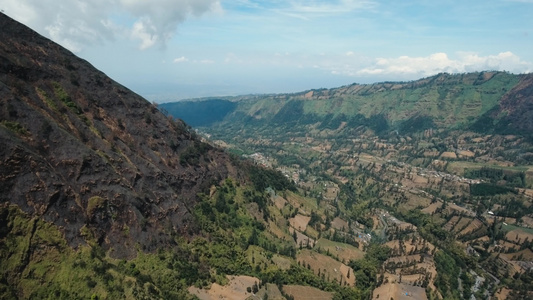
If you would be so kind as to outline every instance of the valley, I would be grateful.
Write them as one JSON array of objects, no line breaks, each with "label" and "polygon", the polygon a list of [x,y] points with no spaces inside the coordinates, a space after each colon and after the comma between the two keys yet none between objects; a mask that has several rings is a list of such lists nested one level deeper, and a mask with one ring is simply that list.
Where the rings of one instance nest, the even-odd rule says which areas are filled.
[{"label": "valley", "polygon": [[[198,132],[214,144],[262,165],[275,168],[296,184],[304,196],[315,200],[289,201],[286,196],[273,195],[272,201],[282,212],[287,202],[298,211],[290,220],[287,227],[277,224],[275,231],[284,239],[293,234],[297,249],[296,260],[320,276],[332,276],[339,268],[329,271],[318,266],[332,257],[339,263],[347,263],[355,277],[355,286],[372,286],[372,298],[416,299],[465,298],[485,299],[503,292],[511,299],[531,296],[530,279],[532,263],[533,166],[531,162],[532,144],[529,136],[474,131],[466,123],[463,127],[440,125],[428,118],[429,128],[416,122],[406,131],[390,128],[391,118],[385,119],[381,127],[389,128],[379,132],[373,122],[354,125],[350,115],[329,118],[318,116],[321,110],[301,111],[293,108],[310,106],[309,92],[295,95],[279,95],[231,100],[236,109],[213,123],[198,128]],[[372,250],[372,246],[389,251],[372,269],[374,273],[366,273],[365,261]],[[350,286],[348,279],[338,275],[335,282]],[[180,102],[162,106],[164,111],[176,109]],[[317,102],[337,101],[343,107],[343,100],[325,97]],[[397,128],[408,128],[410,120],[398,123]],[[281,106],[275,99],[285,99]],[[327,95],[336,91],[320,91]]]}]

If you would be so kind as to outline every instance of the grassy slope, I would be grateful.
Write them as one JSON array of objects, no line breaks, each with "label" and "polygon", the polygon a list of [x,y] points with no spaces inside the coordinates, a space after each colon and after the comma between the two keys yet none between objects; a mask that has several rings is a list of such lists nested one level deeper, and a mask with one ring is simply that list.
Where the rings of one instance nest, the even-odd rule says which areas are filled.
[{"label": "grassy slope", "polygon": [[[358,114],[369,118],[375,115],[383,114],[391,125],[396,126],[414,116],[429,116],[437,126],[452,127],[458,127],[471,124],[479,117],[495,106],[504,94],[519,82],[520,76],[504,73],[490,73],[470,73],[454,75],[442,74],[415,82],[404,84],[384,84],[366,85],[352,91],[349,87],[327,90],[327,95],[320,96],[318,90],[312,98],[305,98],[304,94],[270,95],[256,97],[239,101],[236,110],[225,119],[229,122],[243,122],[243,115],[256,121],[273,120],[283,123],[298,121],[303,115],[309,115],[317,122],[322,122],[325,117],[330,118],[343,117],[347,120]],[[300,105],[295,102],[303,101]]]},{"label": "grassy slope", "polygon": [[[186,289],[192,285],[204,287],[214,282],[221,284],[226,283],[225,275],[252,275],[271,282],[279,280],[286,284],[302,284],[344,293],[357,293],[333,284],[328,284],[295,262],[297,248],[289,233],[286,218],[267,196],[258,192],[252,186],[241,186],[228,178],[223,184],[212,189],[212,195],[198,195],[202,199],[193,212],[199,225],[200,235],[187,239],[176,235],[173,244],[154,253],[146,253],[138,249],[136,258],[129,260],[113,259],[99,247],[90,229],[81,228],[88,244],[74,250],[68,246],[59,228],[36,217],[32,218],[14,205],[0,207],[0,223],[5,224],[0,236],[0,260],[4,263],[0,275],[0,298],[5,299],[68,299],[97,297],[101,299],[137,298],[192,299]],[[283,225],[279,228],[291,239],[283,240],[269,233],[263,218]],[[287,190],[286,194],[297,207],[304,198]],[[302,203],[304,208],[309,204]]]}]

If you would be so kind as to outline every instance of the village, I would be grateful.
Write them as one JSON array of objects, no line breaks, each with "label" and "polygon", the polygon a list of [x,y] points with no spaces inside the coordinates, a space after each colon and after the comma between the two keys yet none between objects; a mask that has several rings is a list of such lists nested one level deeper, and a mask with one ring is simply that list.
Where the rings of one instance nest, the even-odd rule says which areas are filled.
[{"label": "village", "polygon": [[[463,176],[469,170],[479,168],[505,168],[511,172],[525,172],[528,186],[517,189],[519,197],[531,205],[531,181],[532,169],[522,168],[501,152],[496,156],[491,144],[504,145],[517,140],[511,136],[496,140],[489,136],[462,136],[453,141],[450,137],[440,142],[436,133],[431,131],[415,138],[408,137],[397,139],[392,143],[365,133],[354,139],[337,138],[338,131],[309,131],[302,137],[296,132],[289,132],[289,138],[282,139],[272,136],[260,136],[244,139],[254,152],[244,156],[259,165],[275,168],[292,181],[308,195],[319,199],[324,213],[337,214],[344,192],[341,185],[354,187],[358,199],[369,199],[364,202],[373,207],[363,224],[349,217],[350,210],[330,220],[325,220],[325,225],[334,228],[335,235],[328,236],[329,240],[347,242],[347,238],[362,252],[372,242],[382,241],[392,249],[392,257],[384,263],[396,268],[384,270],[373,297],[387,299],[432,299],[437,288],[434,282],[436,275],[436,266],[434,260],[435,249],[440,248],[422,237],[414,224],[401,220],[386,209],[380,208],[401,205],[403,213],[415,209],[434,218],[447,233],[454,236],[465,248],[464,253],[477,259],[486,253],[500,253],[496,259],[498,269],[483,268],[471,273],[472,283],[463,282],[462,292],[473,300],[490,295],[499,284],[501,275],[506,272],[511,274],[529,272],[533,264],[533,252],[526,243],[533,240],[532,215],[525,215],[519,218],[503,216],[497,201],[493,206],[485,207],[472,200],[470,192],[472,186],[491,183],[488,179]],[[337,243],[334,247],[325,247],[325,242],[309,224],[313,209],[304,205],[290,222],[290,231],[301,248],[311,248],[321,253],[326,249],[329,254],[342,262],[357,256],[346,255],[347,247]],[[497,225],[502,233],[496,238],[487,236],[487,230]],[[314,265],[317,261],[305,258],[304,263]],[[503,288],[500,293],[510,293]],[[404,241],[407,236],[410,242]],[[291,203],[296,206],[303,204]]]}]

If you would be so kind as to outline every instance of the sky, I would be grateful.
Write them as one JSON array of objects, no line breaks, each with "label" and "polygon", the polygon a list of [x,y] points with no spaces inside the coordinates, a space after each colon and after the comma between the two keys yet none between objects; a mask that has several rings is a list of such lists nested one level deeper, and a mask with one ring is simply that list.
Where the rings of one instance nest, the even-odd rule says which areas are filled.
[{"label": "sky", "polygon": [[533,0],[401,0],[336,0],[328,1],[274,0],[268,1],[240,0],[0,0],[0,11],[72,51],[117,81],[151,101],[166,102],[188,98],[250,94],[297,92],[312,89],[336,87],[356,83],[414,80],[443,72],[456,73],[490,70],[500,70],[518,74],[533,72]]}]

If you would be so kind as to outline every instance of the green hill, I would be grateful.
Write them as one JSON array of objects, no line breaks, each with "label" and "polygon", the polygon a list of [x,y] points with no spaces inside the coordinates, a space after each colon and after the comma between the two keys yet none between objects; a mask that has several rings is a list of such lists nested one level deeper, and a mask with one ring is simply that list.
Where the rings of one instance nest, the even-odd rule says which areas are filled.
[{"label": "green hill", "polygon": [[[436,129],[469,129],[487,132],[504,132],[507,125],[526,133],[531,127],[531,122],[521,122],[529,119],[523,110],[511,109],[519,101],[528,112],[532,103],[531,90],[531,75],[515,75],[504,72],[480,72],[463,74],[441,74],[411,82],[388,82],[372,84],[354,84],[338,88],[313,90],[298,93],[288,94],[242,96],[222,100],[228,109],[218,112],[214,109],[210,113],[210,117],[224,124],[245,124],[251,126],[269,124],[280,126],[302,126],[319,123],[321,128],[337,129],[344,121],[349,126],[365,126],[380,134],[395,131],[401,134],[407,134],[431,128]],[[197,110],[191,110],[191,102],[183,101],[160,105],[173,116],[194,122],[205,118],[207,108],[212,104],[212,100],[204,101],[198,100],[193,103]],[[211,126],[204,123],[198,126]]]}]

